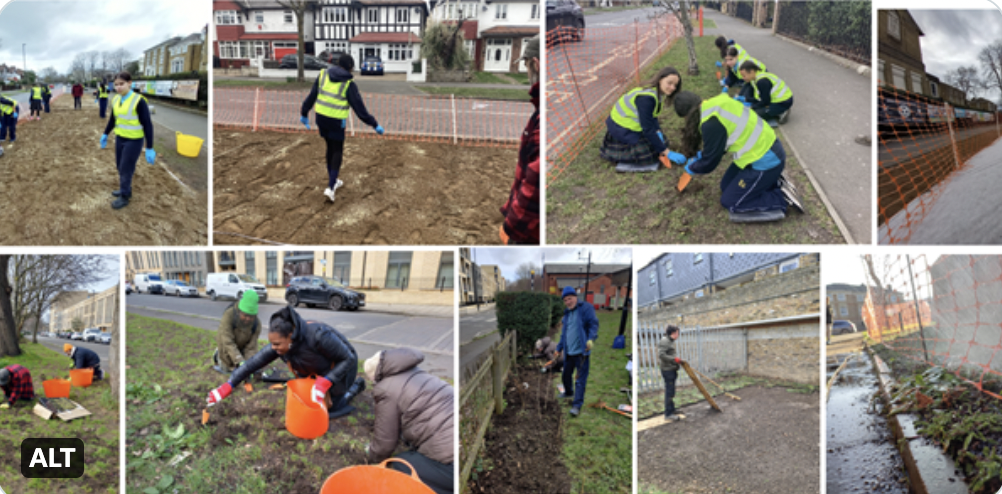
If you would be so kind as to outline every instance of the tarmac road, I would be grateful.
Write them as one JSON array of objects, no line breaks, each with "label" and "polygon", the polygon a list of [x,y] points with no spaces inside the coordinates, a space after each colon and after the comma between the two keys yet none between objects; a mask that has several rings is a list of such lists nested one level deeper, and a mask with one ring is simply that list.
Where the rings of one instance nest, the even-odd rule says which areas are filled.
[{"label": "tarmac road", "polygon": [[[38,342],[48,348],[61,353],[63,352],[63,345],[69,343],[74,346],[87,348],[94,351],[100,358],[102,369],[108,370],[109,354],[110,345],[106,345],[97,343],[73,340],[38,336]],[[67,369],[69,369],[69,364],[71,361],[67,356]],[[118,344],[113,339],[112,344]]]}]

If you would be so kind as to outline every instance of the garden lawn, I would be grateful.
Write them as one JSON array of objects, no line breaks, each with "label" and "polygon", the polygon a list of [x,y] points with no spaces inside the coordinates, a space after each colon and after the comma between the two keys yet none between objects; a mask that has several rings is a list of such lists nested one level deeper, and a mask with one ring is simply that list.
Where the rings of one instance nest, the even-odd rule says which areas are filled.
[{"label": "garden lawn", "polygon": [[[44,396],[43,380],[58,378],[68,379],[71,360],[64,355],[38,344],[21,343],[22,356],[0,358],[0,367],[16,364],[26,367],[31,374],[35,390],[36,400],[29,403],[19,401],[10,409],[0,410],[0,484],[5,491],[11,493],[33,492],[46,493],[119,493],[119,403],[117,395],[113,394],[107,380],[97,381],[88,388],[71,388],[70,398],[90,411],[91,415],[66,422],[54,417],[46,422],[31,411],[38,399]],[[86,464],[83,476],[77,479],[27,479],[20,474],[20,444],[24,439],[46,437],[80,438],[84,442],[86,453]]]},{"label": "garden lawn", "polygon": [[[675,189],[683,170],[681,166],[640,174],[618,174],[613,164],[599,158],[599,149],[605,133],[604,127],[592,142],[588,143],[577,158],[556,181],[547,184],[547,239],[550,244],[827,244],[845,242],[783,135],[777,132],[787,151],[786,173],[799,190],[806,215],[792,211],[780,222],[752,224],[736,224],[729,221],[729,212],[720,205],[719,181],[732,161],[726,156],[712,174],[695,177],[682,194]],[[714,64],[719,56],[711,36],[694,38],[700,69],[700,76],[682,76],[682,87],[706,98],[719,94],[720,89]],[[663,56],[645,69],[640,79],[648,78],[663,66],[673,66],[685,73],[689,61],[685,41],[679,39]],[[677,117],[672,108],[666,108],[661,115],[661,126],[670,144],[679,143],[683,120]]]},{"label": "garden lawn", "polygon": [[414,87],[428,94],[437,95],[454,95],[458,98],[469,98],[491,100],[519,100],[530,101],[529,89],[520,88],[516,85],[512,85],[514,89],[501,89],[478,87],[444,87],[421,85],[415,85]]},{"label": "garden lawn", "polygon": [[241,385],[226,399],[211,409],[211,417],[207,425],[200,424],[207,393],[225,382],[227,377],[211,369],[210,361],[215,345],[215,332],[160,319],[129,314],[127,320],[128,341],[127,434],[127,482],[130,492],[153,494],[180,492],[224,493],[318,492],[325,478],[343,467],[366,463],[364,449],[370,438],[374,421],[372,396],[369,388],[351,403],[358,409],[346,417],[331,422],[329,431],[318,439],[309,441],[293,437],[284,427],[285,390],[268,390],[270,384],[254,381],[250,394]]}]

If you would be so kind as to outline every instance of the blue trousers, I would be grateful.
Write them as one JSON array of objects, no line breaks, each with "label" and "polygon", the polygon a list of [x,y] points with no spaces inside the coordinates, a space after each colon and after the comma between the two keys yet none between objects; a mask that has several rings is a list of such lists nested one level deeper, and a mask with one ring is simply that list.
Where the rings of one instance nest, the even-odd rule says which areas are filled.
[{"label": "blue trousers", "polygon": [[[589,356],[583,355],[568,355],[566,356],[562,375],[562,381],[566,392],[573,390],[574,397],[571,405],[579,408],[583,406],[587,380],[590,366],[590,361]],[[577,378],[572,383],[572,378],[575,370],[577,370]]]},{"label": "blue trousers", "polygon": [[344,140],[333,139],[325,138],[327,146],[326,151],[326,161],[329,178],[329,183],[328,188],[334,188],[338,178],[340,169],[342,165],[343,159]]},{"label": "blue trousers", "polygon": [[45,98],[43,99],[44,105],[44,112],[46,113],[50,113],[50,100],[49,98]]},{"label": "blue trousers", "polygon": [[664,416],[668,417],[674,414],[676,409],[673,401],[676,391],[677,370],[667,371],[662,369],[662,376],[664,380],[665,390],[665,407]]},{"label": "blue trousers", "polygon": [[727,170],[720,182],[721,194],[720,204],[730,211],[736,213],[778,210],[786,211],[787,204],[778,184],[778,180],[785,166],[786,156],[781,143],[777,138],[771,149],[780,161],[780,164],[768,170],[761,171],[753,169],[753,164],[749,164],[743,169],[732,163]]},{"label": "blue trousers", "polygon": [[115,150],[116,158],[116,164],[120,179],[120,187],[121,195],[126,198],[130,198],[132,194],[132,182],[138,160],[143,151],[144,139],[126,139],[116,136]]},{"label": "blue trousers", "polygon": [[108,102],[108,98],[99,98],[99,114],[102,119],[106,118],[106,111]]},{"label": "blue trousers", "polygon": [[0,141],[7,139],[8,132],[10,137],[9,140],[12,142],[16,140],[16,132],[17,120],[11,115],[2,115],[2,129],[0,129]]},{"label": "blue trousers", "polygon": [[761,117],[770,120],[777,118],[780,115],[791,108],[793,103],[793,96],[789,99],[780,103],[773,103],[766,107],[759,108],[755,109],[756,113]]}]

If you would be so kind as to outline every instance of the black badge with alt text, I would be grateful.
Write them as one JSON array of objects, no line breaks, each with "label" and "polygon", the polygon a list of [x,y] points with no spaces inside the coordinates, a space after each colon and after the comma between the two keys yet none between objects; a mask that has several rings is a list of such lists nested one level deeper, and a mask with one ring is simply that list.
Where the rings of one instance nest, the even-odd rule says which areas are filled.
[{"label": "black badge with alt text", "polygon": [[85,468],[85,457],[84,442],[77,438],[27,438],[21,444],[21,474],[27,478],[78,478],[83,475]]}]

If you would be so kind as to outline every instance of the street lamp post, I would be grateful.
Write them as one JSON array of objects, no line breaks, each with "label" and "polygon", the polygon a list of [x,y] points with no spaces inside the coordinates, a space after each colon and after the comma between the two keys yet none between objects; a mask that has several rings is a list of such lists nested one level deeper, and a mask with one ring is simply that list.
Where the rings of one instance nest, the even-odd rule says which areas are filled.
[{"label": "street lamp post", "polygon": [[24,82],[23,80],[26,75],[27,70],[26,61],[26,43],[22,43],[23,60],[22,75],[22,85]]}]

